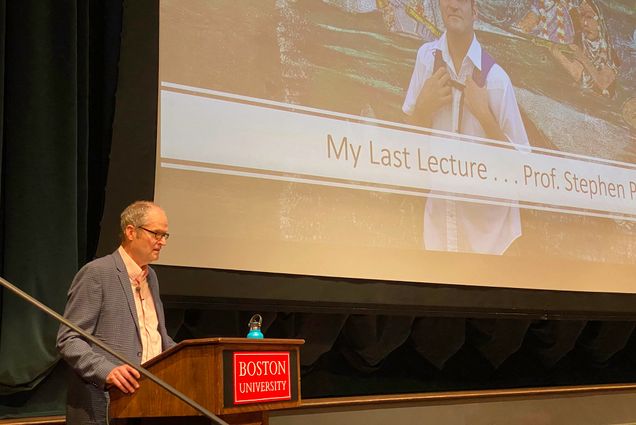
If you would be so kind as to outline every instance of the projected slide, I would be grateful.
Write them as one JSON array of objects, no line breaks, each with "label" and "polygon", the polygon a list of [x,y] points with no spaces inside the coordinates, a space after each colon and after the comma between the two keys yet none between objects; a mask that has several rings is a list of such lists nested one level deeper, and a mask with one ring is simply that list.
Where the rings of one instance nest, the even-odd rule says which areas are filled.
[{"label": "projected slide", "polygon": [[636,108],[636,11],[631,0],[481,0],[461,2],[434,0],[160,0],[159,122],[155,198],[169,212],[172,237],[161,263],[180,266],[416,282],[602,292],[636,292]]}]

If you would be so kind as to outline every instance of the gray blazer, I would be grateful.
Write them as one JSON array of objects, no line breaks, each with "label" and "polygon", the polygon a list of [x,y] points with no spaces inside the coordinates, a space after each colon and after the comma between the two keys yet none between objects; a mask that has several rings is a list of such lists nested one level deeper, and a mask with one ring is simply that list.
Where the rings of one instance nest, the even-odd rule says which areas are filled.
[{"label": "gray blazer", "polygon": [[[129,277],[122,258],[116,250],[114,253],[95,260],[85,265],[76,275],[69,290],[64,316],[78,326],[102,341],[137,365],[140,363],[142,348],[137,314]],[[74,371],[69,380],[66,419],[68,425],[91,424],[108,424],[108,406],[109,398],[105,386],[106,377],[113,368],[121,364],[119,360],[82,339],[80,335],[61,324],[57,337],[57,347],[61,355]],[[153,297],[158,317],[159,329],[162,339],[162,349],[165,350],[175,344],[166,332],[163,307],[160,299],[157,276],[150,267],[147,280]]]}]

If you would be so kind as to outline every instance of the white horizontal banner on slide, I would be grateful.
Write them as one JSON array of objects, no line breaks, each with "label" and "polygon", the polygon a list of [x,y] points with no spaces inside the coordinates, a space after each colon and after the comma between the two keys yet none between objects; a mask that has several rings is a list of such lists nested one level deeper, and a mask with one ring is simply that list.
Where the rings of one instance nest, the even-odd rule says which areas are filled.
[{"label": "white horizontal banner on slide", "polygon": [[161,167],[167,167],[361,189],[465,200],[481,203],[507,205],[636,221],[636,165],[540,149],[516,149],[509,143],[491,141],[390,122],[169,83],[161,83]]}]

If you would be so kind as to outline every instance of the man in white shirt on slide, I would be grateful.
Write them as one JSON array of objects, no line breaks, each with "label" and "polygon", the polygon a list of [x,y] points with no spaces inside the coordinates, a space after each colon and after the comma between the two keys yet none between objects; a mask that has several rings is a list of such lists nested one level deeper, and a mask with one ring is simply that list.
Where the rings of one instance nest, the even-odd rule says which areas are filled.
[{"label": "man in white shirt on slide", "polygon": [[[475,36],[473,25],[478,16],[475,0],[439,0],[440,8],[446,31],[438,40],[425,44],[419,49],[415,66],[402,110],[409,115],[413,124],[435,129],[509,142],[522,151],[527,151],[529,144],[510,79],[506,73],[482,48]],[[428,250],[490,254],[501,255],[521,233],[520,215],[517,207],[481,204],[428,197],[426,201],[424,220],[424,247]],[[475,75],[481,76],[483,70],[485,81],[474,81]],[[448,143],[461,143],[450,139]]]}]

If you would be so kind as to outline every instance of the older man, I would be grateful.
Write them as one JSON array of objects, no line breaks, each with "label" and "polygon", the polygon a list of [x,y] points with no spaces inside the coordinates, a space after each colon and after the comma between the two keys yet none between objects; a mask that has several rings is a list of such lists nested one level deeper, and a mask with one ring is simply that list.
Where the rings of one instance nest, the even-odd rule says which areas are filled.
[{"label": "older man", "polygon": [[[159,206],[147,201],[138,201],[127,207],[121,214],[121,246],[113,253],[88,263],[78,272],[69,289],[65,317],[138,365],[176,344],[168,335],[165,328],[163,307],[159,297],[159,290],[156,274],[148,265],[157,259],[169,236],[167,215]],[[77,333],[62,325],[58,331],[57,346],[61,355],[74,371],[69,382],[67,406],[67,424],[106,424],[108,412],[108,387],[114,386],[125,393],[133,393],[138,386],[139,373],[85,340]]]},{"label": "older man", "polygon": [[[438,40],[423,45],[419,49],[412,77],[403,106],[403,111],[410,116],[413,123],[431,128],[512,143],[518,150],[527,151],[529,144],[510,79],[506,73],[482,48],[476,37],[473,27],[478,15],[475,0],[439,0],[440,9],[446,30]],[[424,247],[428,250],[490,254],[502,255],[514,240],[521,235],[520,215],[517,207],[482,204],[429,197],[426,202],[424,220]]]}]

